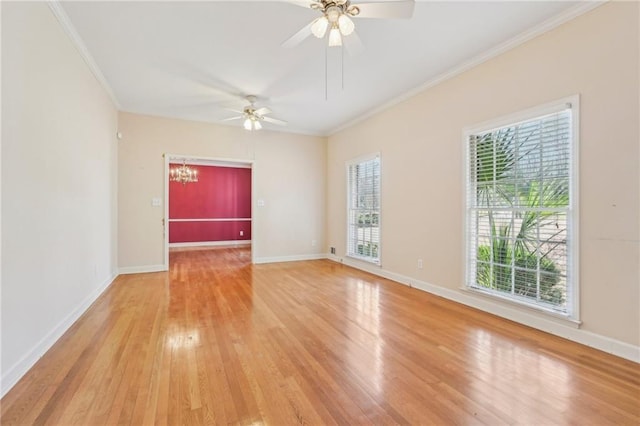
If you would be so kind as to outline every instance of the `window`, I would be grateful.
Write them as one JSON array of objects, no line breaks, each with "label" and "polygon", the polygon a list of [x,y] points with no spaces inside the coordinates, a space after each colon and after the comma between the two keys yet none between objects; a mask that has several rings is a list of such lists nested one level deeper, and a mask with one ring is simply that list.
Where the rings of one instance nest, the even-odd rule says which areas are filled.
[{"label": "window", "polygon": [[484,127],[465,134],[468,166],[467,193],[467,287],[573,318],[577,316],[576,278],[572,268],[575,264],[573,245],[575,239],[573,222],[575,185],[574,160],[575,126],[578,99],[572,99],[572,103],[557,103],[526,114],[510,124]]},{"label": "window", "polygon": [[378,154],[347,163],[348,207],[348,220],[347,255],[378,264],[380,260],[380,160]]}]

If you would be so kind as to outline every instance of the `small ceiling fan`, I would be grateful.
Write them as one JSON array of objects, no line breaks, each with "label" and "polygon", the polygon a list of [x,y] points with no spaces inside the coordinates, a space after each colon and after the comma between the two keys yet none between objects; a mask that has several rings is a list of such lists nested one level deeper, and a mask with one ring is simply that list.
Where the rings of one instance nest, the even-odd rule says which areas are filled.
[{"label": "small ceiling fan", "polygon": [[394,18],[407,19],[412,17],[415,4],[415,0],[397,0],[362,3],[355,3],[349,0],[290,0],[291,3],[319,11],[323,15],[308,24],[283,43],[282,47],[294,47],[300,43],[312,34],[318,38],[323,38],[328,33],[328,47],[342,46],[344,37],[354,34],[355,25],[351,18]]},{"label": "small ceiling fan", "polygon": [[235,112],[241,115],[225,119],[222,121],[229,121],[233,120],[244,119],[243,127],[247,130],[251,131],[254,130],[260,130],[262,127],[261,121],[283,126],[287,124],[285,121],[266,116],[272,112],[269,108],[265,107],[256,108],[255,103],[257,99],[255,95],[249,95],[245,98],[250,104],[244,107],[243,111],[231,110],[230,111]]}]

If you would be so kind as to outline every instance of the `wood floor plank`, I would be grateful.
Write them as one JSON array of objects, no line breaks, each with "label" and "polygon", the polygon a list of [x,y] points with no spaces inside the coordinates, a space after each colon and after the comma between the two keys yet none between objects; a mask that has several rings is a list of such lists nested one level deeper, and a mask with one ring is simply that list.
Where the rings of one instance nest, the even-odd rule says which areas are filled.
[{"label": "wood floor plank", "polygon": [[171,252],[169,272],[120,276],[115,282],[0,402],[0,422],[4,425],[74,425],[129,424],[133,425],[322,424],[348,425],[357,424],[583,424],[640,425],[640,365],[342,265],[325,260],[253,265],[249,248],[217,248]]}]

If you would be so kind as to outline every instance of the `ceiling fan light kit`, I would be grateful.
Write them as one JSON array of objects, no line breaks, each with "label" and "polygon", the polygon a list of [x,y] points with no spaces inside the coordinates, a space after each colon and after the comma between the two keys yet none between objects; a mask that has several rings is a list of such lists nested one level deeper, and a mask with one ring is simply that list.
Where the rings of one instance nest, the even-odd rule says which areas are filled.
[{"label": "ceiling fan light kit", "polygon": [[355,25],[351,19],[345,14],[343,14],[339,16],[338,21],[338,26],[342,35],[345,36],[352,34],[355,29]]},{"label": "ceiling fan light kit", "polygon": [[329,33],[329,37],[328,46],[331,47],[335,47],[342,46],[342,38],[341,34],[339,30],[335,25],[330,31]]},{"label": "ceiling fan light kit", "polygon": [[259,120],[255,117],[247,117],[244,121],[243,125],[245,129],[249,131],[256,130],[260,130],[262,127]]},{"label": "ceiling fan light kit", "polygon": [[318,38],[323,38],[329,28],[329,41],[328,45],[331,47],[338,46],[342,46],[342,36],[347,36],[353,33],[355,26],[349,15],[354,16],[358,15],[360,10],[357,6],[350,5],[348,1],[338,1],[334,2],[311,3],[311,8],[322,11],[323,15],[312,22],[311,31],[314,36]]},{"label": "ceiling fan light kit", "polygon": [[328,19],[324,16],[321,17],[316,19],[313,23],[311,27],[312,34],[316,37],[319,38],[323,38],[326,33],[328,26]]},{"label": "ceiling fan light kit", "polygon": [[[307,4],[311,9],[319,11],[322,15],[303,28],[282,44],[286,47],[294,47],[312,34],[318,38],[324,38],[329,29],[328,46],[333,47],[342,46],[342,38],[351,35],[355,29],[355,24],[351,18],[357,17],[370,18],[411,18],[416,0],[399,0],[352,4],[350,0],[310,0]],[[295,5],[304,5],[304,2],[296,1]]]}]

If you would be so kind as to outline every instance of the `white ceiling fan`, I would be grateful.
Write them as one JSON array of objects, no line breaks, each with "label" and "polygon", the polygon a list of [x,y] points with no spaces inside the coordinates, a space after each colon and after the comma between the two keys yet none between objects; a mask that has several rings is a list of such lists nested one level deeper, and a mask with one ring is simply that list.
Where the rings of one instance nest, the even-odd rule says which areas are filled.
[{"label": "white ceiling fan", "polygon": [[255,130],[260,130],[262,127],[261,121],[269,123],[283,126],[287,124],[285,121],[266,116],[272,112],[269,108],[265,107],[256,108],[255,104],[257,97],[253,95],[249,95],[244,98],[250,103],[244,107],[243,111],[231,110],[230,111],[235,112],[241,115],[225,119],[222,121],[229,121],[233,120],[244,119],[243,126],[245,129],[250,131]]},{"label": "white ceiling fan", "polygon": [[294,47],[300,43],[312,34],[318,38],[324,38],[328,31],[328,47],[342,46],[344,37],[352,35],[355,40],[358,36],[354,33],[355,25],[351,18],[392,18],[407,19],[412,17],[415,4],[415,0],[397,0],[361,3],[353,2],[349,0],[290,0],[291,3],[319,11],[323,15],[308,24],[283,43],[283,47]]}]

